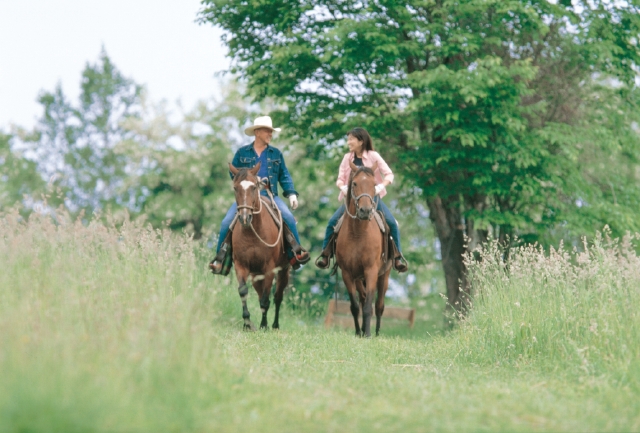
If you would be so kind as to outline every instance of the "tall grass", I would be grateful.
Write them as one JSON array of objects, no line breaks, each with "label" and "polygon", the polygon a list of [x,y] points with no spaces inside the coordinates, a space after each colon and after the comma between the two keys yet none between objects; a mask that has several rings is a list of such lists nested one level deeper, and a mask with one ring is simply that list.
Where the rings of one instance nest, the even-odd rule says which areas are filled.
[{"label": "tall grass", "polygon": [[559,371],[579,377],[608,375],[611,379],[640,389],[640,274],[640,259],[637,255],[634,243],[640,236],[630,234],[621,239],[611,239],[606,228],[604,233],[598,233],[591,243],[585,240],[581,249],[573,248],[570,252],[561,246],[546,253],[540,247],[527,246],[510,250],[508,262],[503,259],[504,252],[496,242],[489,243],[480,251],[480,261],[468,260],[471,282],[475,289],[474,310],[462,327],[460,344],[464,346],[462,356],[476,363],[532,363],[547,372]]},{"label": "tall grass", "polygon": [[[197,263],[191,240],[126,222],[118,229],[93,222],[86,227],[59,214],[55,225],[51,218],[34,214],[28,224],[22,223],[17,215],[10,215],[0,220],[0,262],[4,263],[0,277],[0,379],[1,431],[90,431],[97,425],[118,431],[117,419],[127,418],[135,426],[140,416],[140,401],[153,404],[180,398],[181,384],[199,372],[198,363],[217,337],[209,324],[221,314],[213,305],[212,289],[206,285],[203,264]],[[167,394],[162,388],[168,384],[172,385],[172,394]],[[163,415],[160,411],[157,421],[162,421]]]},{"label": "tall grass", "polygon": [[[424,331],[409,338],[385,335],[384,318],[382,337],[369,340],[354,338],[351,331],[324,331],[312,314],[295,312],[311,302],[292,292],[281,314],[281,331],[243,333],[239,296],[232,278],[212,277],[207,271],[207,256],[189,238],[128,221],[118,225],[74,222],[60,214],[53,218],[34,214],[27,223],[17,215],[0,216],[0,432],[146,432],[273,431],[523,431],[640,430],[640,391],[638,387],[638,261],[629,238],[620,244],[601,236],[582,253],[552,252],[550,257],[532,247],[514,251],[507,268],[496,245],[485,248],[482,261],[470,267],[478,293],[472,313],[453,333],[432,337]],[[258,301],[254,294],[250,302],[252,317],[259,317]]]}]

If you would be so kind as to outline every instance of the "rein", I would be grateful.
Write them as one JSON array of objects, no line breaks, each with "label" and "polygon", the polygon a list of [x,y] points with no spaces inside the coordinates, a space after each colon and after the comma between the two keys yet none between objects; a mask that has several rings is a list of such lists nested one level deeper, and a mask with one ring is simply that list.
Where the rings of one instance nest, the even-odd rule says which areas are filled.
[{"label": "rein", "polygon": [[[377,210],[378,202],[375,198],[370,195],[366,193],[361,194],[357,196],[354,195],[352,184],[353,180],[360,170],[360,169],[351,177],[349,187],[351,198],[355,201],[356,213],[359,208],[358,203],[359,199],[363,197],[368,197],[373,204],[375,209]],[[347,201],[347,194],[343,198],[346,212],[352,219],[356,219],[357,217],[356,215],[352,215],[349,211],[349,207]],[[374,215],[372,213],[369,219]]]},{"label": "rein", "polygon": [[[262,239],[253,226],[253,224],[250,224],[251,229],[261,243],[267,247],[272,248],[277,245],[281,238],[284,224],[280,209],[275,205],[278,217],[279,223],[279,229],[276,241],[272,244],[267,243],[266,241]],[[255,211],[255,207],[247,205],[246,204],[237,206],[237,215],[241,209],[250,209],[254,215],[260,214],[262,210],[263,204],[262,198],[259,192],[258,195],[260,206],[258,211]],[[272,202],[275,204],[275,201],[271,192],[268,188],[267,192]]]}]

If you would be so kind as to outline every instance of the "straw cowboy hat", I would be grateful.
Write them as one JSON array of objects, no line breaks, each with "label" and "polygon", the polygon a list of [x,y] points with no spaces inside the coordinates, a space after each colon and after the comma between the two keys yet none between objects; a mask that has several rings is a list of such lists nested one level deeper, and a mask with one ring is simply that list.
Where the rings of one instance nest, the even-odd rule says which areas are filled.
[{"label": "straw cowboy hat", "polygon": [[254,119],[254,125],[247,128],[244,131],[247,136],[255,136],[254,130],[261,128],[267,128],[273,131],[280,132],[282,128],[273,128],[272,124],[272,120],[270,116],[264,116]]}]

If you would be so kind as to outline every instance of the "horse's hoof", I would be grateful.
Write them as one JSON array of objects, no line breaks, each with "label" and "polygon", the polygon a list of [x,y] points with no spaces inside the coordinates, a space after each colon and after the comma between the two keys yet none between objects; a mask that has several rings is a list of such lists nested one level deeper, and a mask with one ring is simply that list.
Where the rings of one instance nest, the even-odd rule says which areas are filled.
[{"label": "horse's hoof", "polygon": [[256,330],[254,325],[252,324],[244,324],[243,329],[244,331],[249,332],[255,332]]},{"label": "horse's hoof", "polygon": [[273,330],[279,330],[279,326],[278,324],[274,324],[272,327]]}]

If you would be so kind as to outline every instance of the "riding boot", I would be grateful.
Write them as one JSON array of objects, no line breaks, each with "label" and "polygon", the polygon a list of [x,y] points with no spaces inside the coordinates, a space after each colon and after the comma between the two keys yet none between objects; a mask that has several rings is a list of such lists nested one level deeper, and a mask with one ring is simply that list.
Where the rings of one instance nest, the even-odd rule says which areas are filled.
[{"label": "riding boot", "polygon": [[231,238],[232,230],[230,230],[222,243],[218,252],[213,260],[211,261],[209,266],[213,274],[219,274],[225,276],[229,274],[233,261],[231,251]]},{"label": "riding boot", "polygon": [[392,236],[389,236],[390,257],[393,256],[393,265],[394,269],[400,273],[406,272],[408,269],[408,263],[401,252],[399,251],[395,241]]},{"label": "riding boot", "polygon": [[402,254],[403,253],[398,253],[398,255],[394,257],[393,267],[400,273],[402,273],[408,271],[408,263]]},{"label": "riding boot", "polygon": [[338,234],[333,233],[330,237],[326,247],[325,247],[320,256],[316,259],[315,264],[318,268],[323,269],[328,269],[330,264],[330,260],[334,253],[335,246],[334,244]]},{"label": "riding boot", "polygon": [[310,256],[306,250],[302,248],[289,228],[285,223],[283,232],[285,239],[289,245],[294,254],[294,256],[290,261],[294,268],[295,269],[299,269],[300,266],[295,265],[301,265],[306,263],[310,260]]}]

